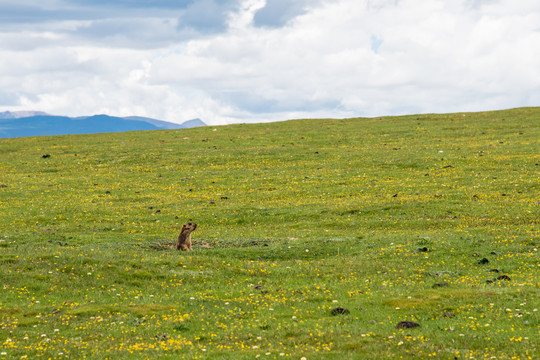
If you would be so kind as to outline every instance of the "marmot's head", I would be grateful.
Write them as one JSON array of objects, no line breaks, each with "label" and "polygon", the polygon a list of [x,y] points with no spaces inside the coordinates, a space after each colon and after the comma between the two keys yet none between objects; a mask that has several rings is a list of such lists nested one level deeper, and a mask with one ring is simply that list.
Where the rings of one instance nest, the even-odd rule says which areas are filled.
[{"label": "marmot's head", "polygon": [[192,223],[191,222],[184,224],[182,227],[182,232],[186,232],[186,231],[190,233],[196,229],[197,225],[196,223]]}]

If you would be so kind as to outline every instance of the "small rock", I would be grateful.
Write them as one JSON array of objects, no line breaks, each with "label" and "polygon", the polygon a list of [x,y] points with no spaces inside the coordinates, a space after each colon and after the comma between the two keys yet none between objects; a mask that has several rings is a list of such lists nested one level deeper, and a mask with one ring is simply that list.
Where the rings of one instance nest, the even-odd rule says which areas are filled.
[{"label": "small rock", "polygon": [[501,271],[498,269],[490,269],[489,272],[493,272],[498,273]]},{"label": "small rock", "polygon": [[42,158],[47,159],[45,158],[49,158],[52,156],[49,154],[46,154],[42,155]]},{"label": "small rock", "polygon": [[482,258],[482,259],[478,261],[478,264],[484,265],[489,263],[489,260],[486,258]]},{"label": "small rock", "polygon": [[406,329],[411,328],[420,327],[420,324],[410,321],[400,321],[396,326],[396,328],[401,329]]},{"label": "small rock", "polygon": [[345,315],[350,313],[350,311],[344,308],[338,307],[331,310],[331,314],[334,316],[341,315]]},{"label": "small rock", "polygon": [[433,284],[433,288],[442,287],[448,287],[449,285],[449,283],[447,282],[443,282],[441,283],[437,283]]},{"label": "small rock", "polygon": [[443,315],[443,317],[450,318],[456,317],[455,316],[455,314],[450,312],[444,312]]},{"label": "small rock", "polygon": [[417,248],[417,252],[427,252],[429,251],[427,247],[419,247],[421,248]]},{"label": "small rock", "polygon": [[505,275],[500,275],[502,276],[498,276],[497,279],[498,280],[504,280],[509,281],[511,280],[509,276]]},{"label": "small rock", "polygon": [[168,339],[168,335],[164,334],[160,335],[156,335],[155,338],[156,340],[161,341],[167,341]]}]

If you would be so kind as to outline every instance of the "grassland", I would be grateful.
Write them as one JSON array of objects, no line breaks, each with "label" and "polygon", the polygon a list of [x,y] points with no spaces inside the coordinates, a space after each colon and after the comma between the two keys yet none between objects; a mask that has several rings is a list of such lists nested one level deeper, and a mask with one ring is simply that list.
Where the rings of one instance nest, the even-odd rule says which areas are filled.
[{"label": "grassland", "polygon": [[[540,108],[524,108],[505,111],[338,120],[328,119],[162,131],[11,139],[0,139],[0,359],[384,359],[539,359],[539,306]],[[198,222],[193,252],[177,252],[169,247],[185,221]],[[399,321],[415,321],[420,327],[397,330]],[[350,313],[331,315],[336,307],[346,308]]]}]

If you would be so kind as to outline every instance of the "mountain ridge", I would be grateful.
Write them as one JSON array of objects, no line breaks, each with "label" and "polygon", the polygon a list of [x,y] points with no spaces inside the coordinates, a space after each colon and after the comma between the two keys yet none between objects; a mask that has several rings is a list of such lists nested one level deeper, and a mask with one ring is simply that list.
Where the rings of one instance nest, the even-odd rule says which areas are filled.
[{"label": "mountain ridge", "polygon": [[119,117],[102,114],[87,116],[73,117],[53,115],[38,111],[20,111],[14,112],[6,111],[0,113],[0,138],[7,138],[37,136],[46,136],[80,134],[103,133],[146,130],[175,129],[182,129],[206,125],[201,119],[193,119],[180,124],[150,118],[134,116],[123,117]]}]

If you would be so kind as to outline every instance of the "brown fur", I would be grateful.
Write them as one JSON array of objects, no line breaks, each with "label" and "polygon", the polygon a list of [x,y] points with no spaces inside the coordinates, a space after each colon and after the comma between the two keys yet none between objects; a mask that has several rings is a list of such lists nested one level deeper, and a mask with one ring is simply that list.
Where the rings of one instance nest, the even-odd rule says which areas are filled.
[{"label": "brown fur", "polygon": [[178,237],[178,241],[176,245],[176,250],[188,251],[192,250],[191,233],[196,229],[197,225],[198,224],[192,223],[190,222],[183,225],[180,233]]}]

